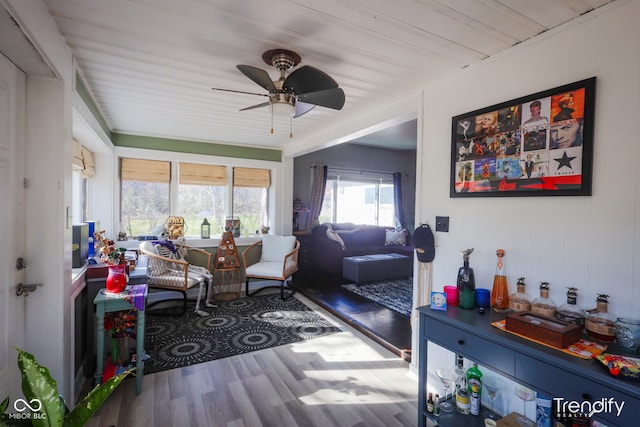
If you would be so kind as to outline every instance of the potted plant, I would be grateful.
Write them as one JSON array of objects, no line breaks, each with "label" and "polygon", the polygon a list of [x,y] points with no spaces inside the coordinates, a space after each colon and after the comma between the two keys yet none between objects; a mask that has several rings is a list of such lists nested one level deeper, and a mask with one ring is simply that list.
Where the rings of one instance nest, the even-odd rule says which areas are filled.
[{"label": "potted plant", "polygon": [[[9,397],[5,398],[0,405],[0,427],[30,425],[37,427],[76,427],[83,426],[107,398],[131,371],[124,372],[95,387],[71,412],[58,392],[56,380],[51,377],[49,370],[38,363],[33,355],[21,349],[17,349],[19,353],[18,358],[18,365],[22,375],[22,389],[25,399],[19,399],[24,403],[22,412],[12,414],[7,412],[9,404]],[[27,406],[31,413],[26,412]]]}]

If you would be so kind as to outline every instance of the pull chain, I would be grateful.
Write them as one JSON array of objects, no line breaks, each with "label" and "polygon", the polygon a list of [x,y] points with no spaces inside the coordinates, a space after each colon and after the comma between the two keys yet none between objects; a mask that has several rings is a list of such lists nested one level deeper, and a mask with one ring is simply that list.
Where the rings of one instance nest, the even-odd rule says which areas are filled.
[{"label": "pull chain", "polygon": [[274,134],[273,118],[274,114],[274,110],[273,103],[271,105],[271,129],[270,134]]}]

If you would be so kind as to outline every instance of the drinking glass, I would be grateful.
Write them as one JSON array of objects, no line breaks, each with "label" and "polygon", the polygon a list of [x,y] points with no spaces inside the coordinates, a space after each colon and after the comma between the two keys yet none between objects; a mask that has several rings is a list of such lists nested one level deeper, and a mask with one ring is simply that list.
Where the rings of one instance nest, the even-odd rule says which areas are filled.
[{"label": "drinking glass", "polygon": [[487,394],[491,402],[491,412],[488,411],[484,413],[485,418],[490,418],[496,420],[499,418],[494,411],[494,402],[497,396],[505,384],[503,380],[496,376],[487,376],[483,382],[483,387],[487,392]]},{"label": "drinking glass", "polygon": [[529,427],[533,425],[533,423],[526,415],[526,402],[535,400],[535,393],[530,389],[526,387],[521,385],[517,385],[515,389],[515,393],[523,402],[523,415],[519,416],[517,420],[520,426],[525,427]]},{"label": "drinking glass", "polygon": [[436,369],[435,372],[436,376],[439,378],[443,386],[445,394],[444,396],[444,400],[441,400],[439,406],[442,411],[447,412],[453,412],[453,406],[447,401],[448,391],[454,381],[455,375],[454,371],[449,369]]}]

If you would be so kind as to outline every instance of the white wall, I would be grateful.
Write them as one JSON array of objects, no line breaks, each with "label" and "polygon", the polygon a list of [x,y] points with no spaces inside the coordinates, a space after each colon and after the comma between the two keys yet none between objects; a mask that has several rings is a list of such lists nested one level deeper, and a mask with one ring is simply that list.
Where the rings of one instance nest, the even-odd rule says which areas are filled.
[{"label": "white wall", "polygon": [[[638,174],[640,159],[638,147],[639,128],[640,27],[636,24],[640,14],[640,2],[634,1],[620,6],[606,7],[592,17],[583,17],[562,31],[552,31],[532,43],[525,43],[505,54],[480,66],[469,68],[424,92],[422,166],[423,170],[419,220],[434,224],[436,215],[450,216],[450,233],[436,233],[436,255],[433,266],[433,290],[441,290],[444,285],[455,284],[457,271],[462,263],[460,250],[474,247],[471,264],[475,271],[477,286],[491,289],[496,260],[495,252],[499,247],[506,250],[505,262],[511,291],[515,290],[516,278],[525,276],[529,295],[537,297],[539,282],[547,280],[551,285],[550,297],[560,304],[566,300],[566,286],[576,286],[579,292],[578,303],[589,308],[594,307],[597,292],[610,294],[610,312],[622,316],[640,317],[639,251],[640,197]],[[460,114],[593,76],[597,77],[594,148],[593,193],[591,197],[449,198],[451,117]]]}]

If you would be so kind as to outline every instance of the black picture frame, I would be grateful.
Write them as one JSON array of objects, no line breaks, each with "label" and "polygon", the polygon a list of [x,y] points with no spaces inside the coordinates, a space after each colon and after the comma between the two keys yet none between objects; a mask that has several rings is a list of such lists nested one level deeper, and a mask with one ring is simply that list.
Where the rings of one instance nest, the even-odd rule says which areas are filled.
[{"label": "black picture frame", "polygon": [[592,188],[593,143],[596,76],[452,117],[450,198],[467,197],[591,196]]}]

